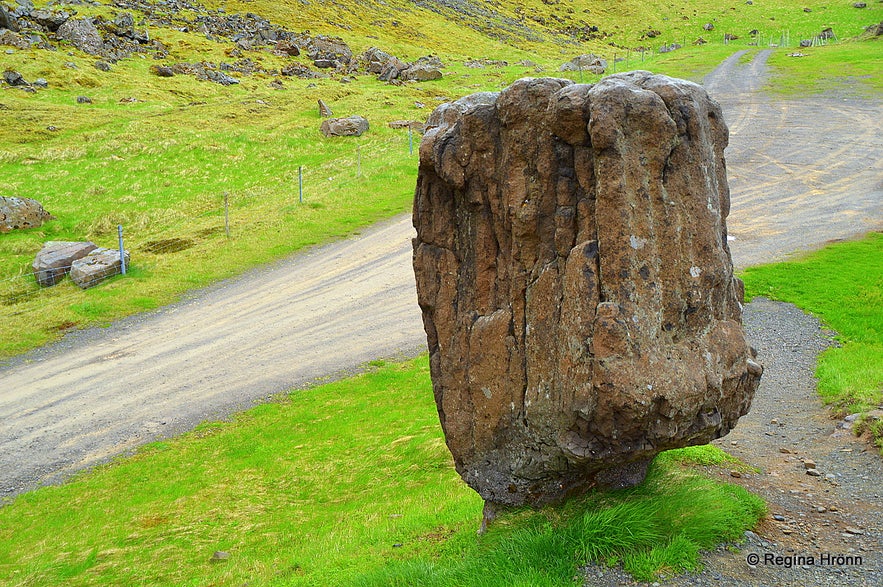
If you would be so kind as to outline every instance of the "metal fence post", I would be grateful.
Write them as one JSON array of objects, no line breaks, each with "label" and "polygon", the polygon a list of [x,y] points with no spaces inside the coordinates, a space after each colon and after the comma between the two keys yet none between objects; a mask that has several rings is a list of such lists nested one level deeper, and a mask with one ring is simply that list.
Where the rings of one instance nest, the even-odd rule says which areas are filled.
[{"label": "metal fence post", "polygon": [[224,191],[224,206],[225,226],[225,230],[226,238],[228,239],[230,238],[229,219],[229,203],[228,192]]},{"label": "metal fence post", "polygon": [[298,171],[299,194],[299,202],[303,204],[303,166],[299,166]]},{"label": "metal fence post", "polygon": [[122,275],[126,275],[127,270],[126,266],[125,257],[124,243],[123,238],[123,229],[122,225],[118,225],[118,235],[121,273]]}]

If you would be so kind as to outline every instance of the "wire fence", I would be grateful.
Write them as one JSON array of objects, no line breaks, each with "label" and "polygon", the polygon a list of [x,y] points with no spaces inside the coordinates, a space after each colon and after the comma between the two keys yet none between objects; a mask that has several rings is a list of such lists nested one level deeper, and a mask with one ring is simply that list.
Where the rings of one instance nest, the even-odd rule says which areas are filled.
[{"label": "wire fence", "polygon": [[[85,289],[119,273],[141,273],[159,268],[163,256],[189,249],[198,244],[211,250],[236,245],[237,215],[252,214],[266,192],[253,187],[240,190],[227,190],[208,196],[180,220],[182,225],[191,222],[190,233],[175,229],[174,234],[152,228],[149,220],[133,222],[131,226],[114,223],[112,235],[103,221],[88,241],[103,249],[117,250],[121,264],[111,274],[85,285]],[[416,121],[394,121],[388,124],[397,130],[393,139],[365,141],[358,137],[340,137],[330,156],[322,164],[293,164],[295,171],[283,174],[285,183],[266,206],[275,208],[280,219],[292,210],[321,208],[329,193],[336,189],[344,190],[374,174],[385,172],[392,157],[414,159],[420,124]],[[34,250],[34,263],[21,264],[13,274],[0,278],[0,316],[14,316],[41,311],[48,304],[69,304],[84,299],[78,288],[57,288],[57,285],[69,280],[68,275],[77,263],[40,268],[35,264],[38,252]],[[348,144],[343,141],[356,139]]]},{"label": "wire fence", "polygon": [[[289,206],[307,206],[320,200],[331,184],[341,188],[349,181],[363,177],[363,162],[384,165],[390,150],[413,157],[416,150],[414,124],[410,121],[401,121],[397,129],[402,134],[392,141],[367,144],[358,140],[350,146],[352,151],[342,154],[338,153],[321,165],[296,165],[296,171],[285,178],[297,186],[288,188]],[[639,49],[616,49],[608,56],[610,64],[608,72],[624,71],[689,45],[725,45],[733,47],[805,47],[823,45],[838,40],[830,29],[813,34],[793,34],[789,30],[767,31],[753,30],[746,36],[740,38],[728,33],[709,32],[693,41],[683,38],[679,42],[670,40]],[[138,270],[158,268],[158,259],[164,255],[178,252],[194,246],[193,240],[185,236],[162,237],[143,226],[127,227],[125,222],[121,222],[120,231],[126,230],[129,234],[124,244],[121,235],[118,243],[108,238],[97,239],[96,245],[133,252],[131,269]],[[62,297],[52,291],[53,287],[40,287],[34,268],[22,265],[15,274],[0,278],[0,316],[40,310],[40,303],[31,308],[16,309],[25,302],[35,300],[47,303],[59,303],[54,299]],[[223,224],[203,229],[199,236],[223,234],[224,239],[210,242],[228,243],[233,239],[232,228],[236,219],[235,203],[251,199],[244,189],[241,193],[226,191],[211,196],[211,202],[203,213],[223,213]],[[68,266],[57,269],[67,272],[72,268]],[[577,74],[582,82],[583,71],[579,70]],[[332,177],[325,176],[333,166]],[[61,303],[71,303],[68,298]]]}]

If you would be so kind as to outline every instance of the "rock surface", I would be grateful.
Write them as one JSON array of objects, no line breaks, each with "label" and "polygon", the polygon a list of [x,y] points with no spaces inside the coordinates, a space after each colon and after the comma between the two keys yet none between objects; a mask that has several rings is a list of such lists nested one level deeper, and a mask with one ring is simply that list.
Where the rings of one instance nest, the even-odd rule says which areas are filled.
[{"label": "rock surface", "polygon": [[641,72],[610,76],[591,86],[555,79],[523,79],[502,92],[442,105],[432,115],[420,149],[420,168],[414,206],[414,268],[428,344],[435,397],[445,435],[459,474],[491,505],[543,504],[598,486],[624,486],[640,482],[649,459],[662,450],[706,442],[726,434],[747,411],[763,370],[753,359],[741,325],[741,288],[733,275],[726,235],[729,196],[723,152],[729,136],[718,105],[696,84]]},{"label": "rock surface", "polygon": [[32,268],[36,279],[40,286],[47,287],[57,284],[71,269],[73,262],[84,257],[98,248],[93,242],[47,241],[36,256],[32,264]]},{"label": "rock surface", "polygon": [[324,120],[320,126],[320,130],[326,137],[335,136],[360,136],[369,129],[369,122],[364,118],[358,115],[355,115],[343,118],[332,118]]},{"label": "rock surface", "polygon": [[97,55],[101,54],[103,46],[103,41],[98,30],[90,19],[67,19],[58,29],[56,35],[60,39],[69,41],[73,46],[88,54]]},{"label": "rock surface", "polygon": [[[97,285],[108,278],[121,273],[120,253],[117,249],[97,248],[85,256],[73,262],[70,272],[71,279],[80,287],[84,289]],[[127,267],[129,263],[129,252],[125,251],[125,260]]]},{"label": "rock surface", "polygon": [[38,201],[30,198],[6,197],[0,196],[0,233],[7,233],[13,230],[39,227],[47,220],[55,218],[46,211]]},{"label": "rock surface", "polygon": [[563,72],[568,71],[585,71],[599,75],[605,73],[607,65],[607,61],[593,54],[584,54],[573,58],[572,60],[562,65],[558,70]]}]

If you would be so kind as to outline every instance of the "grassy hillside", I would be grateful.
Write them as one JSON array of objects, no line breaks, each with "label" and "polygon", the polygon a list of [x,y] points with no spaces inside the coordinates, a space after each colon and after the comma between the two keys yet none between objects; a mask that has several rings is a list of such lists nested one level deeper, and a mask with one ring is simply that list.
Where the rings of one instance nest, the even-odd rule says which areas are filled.
[{"label": "grassy hillside", "polygon": [[[42,227],[0,236],[0,359],[58,338],[69,329],[100,323],[172,301],[183,292],[315,243],[351,232],[378,219],[409,210],[416,172],[416,155],[409,153],[407,132],[386,126],[392,120],[424,120],[435,105],[474,91],[498,89],[525,75],[557,75],[588,83],[599,78],[585,73],[558,73],[558,66],[575,54],[592,51],[610,60],[609,71],[641,68],[698,80],[735,49],[755,49],[789,34],[793,44],[831,25],[840,37],[856,36],[866,25],[883,20],[883,4],[863,10],[817,1],[799,3],[757,2],[590,2],[546,1],[512,2],[407,1],[210,2],[203,7],[180,0],[159,5],[133,0],[128,4],[136,25],[165,51],[149,50],[109,63],[107,72],[96,68],[99,58],[62,43],[58,50],[4,48],[4,68],[19,72],[29,83],[43,77],[48,85],[31,93],[3,84],[0,88],[0,195],[37,198],[57,218]],[[263,47],[240,49],[230,36],[203,34],[198,19],[251,13],[298,34],[339,36],[357,55],[373,44],[407,61],[433,53],[445,62],[443,80],[389,86],[368,74],[317,70],[307,56],[278,55]],[[123,224],[132,258],[131,275],[83,292],[68,282],[40,291],[29,272],[34,255],[46,240],[92,240],[101,246],[116,246],[116,225]],[[881,90],[881,44],[874,41],[811,48],[803,61],[779,56],[779,87],[805,90],[830,88],[830,80],[848,75],[852,86],[871,94]],[[326,139],[318,132],[317,99],[325,100],[337,115],[362,114],[372,122],[369,133],[357,139]],[[152,66],[202,62],[251,70],[233,73],[240,83],[226,87],[188,75],[157,77]],[[50,8],[111,21],[125,11],[111,4],[53,4]],[[295,64],[326,76],[308,80],[280,74],[281,70]],[[229,196],[230,239],[224,234],[224,193]],[[676,42],[687,47],[660,55],[659,46]],[[298,171],[303,169],[304,201],[299,202]],[[711,42],[700,47],[690,45],[699,35]],[[723,44],[727,31],[740,38]]]}]

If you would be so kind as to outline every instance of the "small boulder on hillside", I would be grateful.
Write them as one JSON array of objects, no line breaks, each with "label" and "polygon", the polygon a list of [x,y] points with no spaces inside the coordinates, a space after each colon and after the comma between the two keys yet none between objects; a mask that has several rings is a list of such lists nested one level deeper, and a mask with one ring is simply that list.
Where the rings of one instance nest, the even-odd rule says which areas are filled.
[{"label": "small boulder on hillside", "polygon": [[103,47],[103,41],[99,32],[91,19],[68,19],[59,27],[56,36],[60,39],[69,41],[76,48],[93,55],[97,55],[101,54]]},{"label": "small boulder on hillside", "polygon": [[319,115],[323,118],[329,118],[333,115],[333,111],[327,105],[323,100],[319,99],[318,102]]},{"label": "small boulder on hillside", "polygon": [[52,215],[48,213],[38,201],[30,198],[6,197],[0,197],[0,233],[7,233],[13,230],[38,227],[48,220],[55,219]]},{"label": "small boulder on hillside", "polygon": [[558,70],[563,72],[570,71],[586,71],[594,74],[601,75],[606,71],[607,61],[602,58],[590,53],[577,56],[561,66]]},{"label": "small boulder on hillside", "polygon": [[159,64],[151,66],[150,71],[155,75],[161,77],[173,77],[175,74],[174,70],[171,67]]},{"label": "small boulder on hillside", "polygon": [[0,29],[7,29],[16,33],[19,29],[15,18],[10,14],[5,5],[0,4]]},{"label": "small boulder on hillside", "polygon": [[8,29],[4,29],[0,28],[0,45],[13,47],[19,49],[29,49],[32,43],[27,39],[19,34]]},{"label": "small boulder on hillside", "polygon": [[13,86],[26,86],[30,85],[23,77],[19,72],[11,70],[6,70],[3,74],[3,79],[8,85]]},{"label": "small boulder on hillside", "polygon": [[93,243],[88,242],[50,241],[45,243],[42,248],[37,254],[32,264],[33,272],[38,283],[42,287],[48,287],[57,284],[70,270],[73,262],[84,257],[99,247]]},{"label": "small boulder on hillside", "polygon": [[439,68],[435,65],[427,63],[418,63],[408,68],[400,73],[399,78],[405,81],[430,81],[440,79],[444,76],[443,75]]},{"label": "small boulder on hillside", "polygon": [[394,59],[394,57],[388,53],[376,47],[371,47],[364,52],[360,57],[360,60],[365,63],[365,68],[369,73],[376,74],[380,74],[383,70],[385,66],[390,60]]},{"label": "small boulder on hillside", "polygon": [[30,12],[30,19],[52,32],[56,32],[71,16],[68,12],[60,11],[54,11],[46,9],[37,9]]},{"label": "small boulder on hillside", "polygon": [[321,131],[325,137],[337,136],[360,136],[369,129],[369,122],[363,117],[356,115],[343,118],[331,118],[323,121],[320,127]]},{"label": "small boulder on hillside", "polygon": [[[96,285],[108,278],[121,273],[120,251],[114,249],[98,248],[78,260],[73,261],[70,272],[71,279],[80,287],[85,289]],[[129,252],[125,251],[125,260],[127,267],[129,263]]]}]

